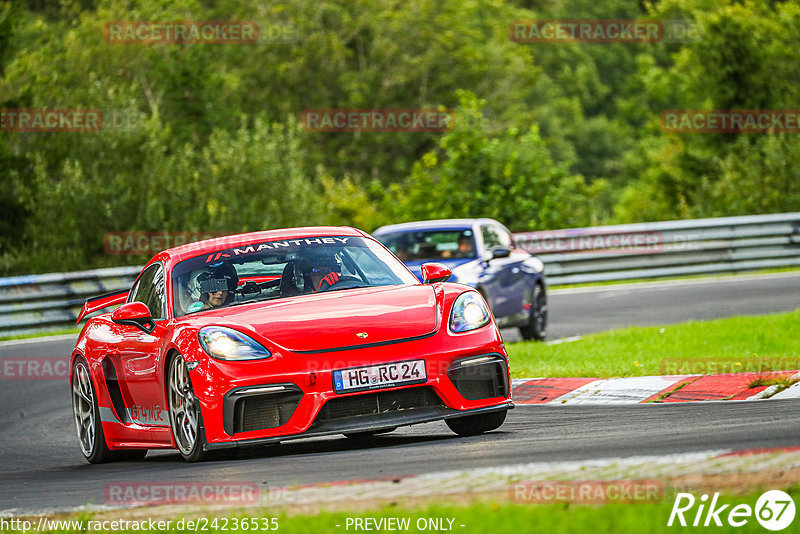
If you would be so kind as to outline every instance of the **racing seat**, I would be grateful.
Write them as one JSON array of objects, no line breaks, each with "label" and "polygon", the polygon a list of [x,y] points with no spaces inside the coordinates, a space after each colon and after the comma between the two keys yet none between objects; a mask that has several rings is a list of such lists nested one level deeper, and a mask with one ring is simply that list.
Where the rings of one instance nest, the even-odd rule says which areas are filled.
[{"label": "racing seat", "polygon": [[280,296],[283,297],[299,295],[300,291],[296,285],[295,266],[296,261],[290,260],[286,264],[283,270],[280,281]]}]

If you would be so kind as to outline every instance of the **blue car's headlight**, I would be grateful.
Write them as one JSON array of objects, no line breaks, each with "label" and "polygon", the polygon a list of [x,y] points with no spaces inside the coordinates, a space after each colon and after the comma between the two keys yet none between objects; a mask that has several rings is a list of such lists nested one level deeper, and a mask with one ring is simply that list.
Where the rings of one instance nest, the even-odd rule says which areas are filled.
[{"label": "blue car's headlight", "polygon": [[483,300],[477,293],[471,292],[466,292],[457,297],[454,303],[450,318],[450,330],[457,333],[473,330],[484,326],[490,322],[490,314]]},{"label": "blue car's headlight", "polygon": [[234,329],[218,326],[209,326],[201,329],[198,333],[199,342],[204,350],[213,358],[228,361],[237,361],[263,359],[271,357],[270,351],[248,336]]}]

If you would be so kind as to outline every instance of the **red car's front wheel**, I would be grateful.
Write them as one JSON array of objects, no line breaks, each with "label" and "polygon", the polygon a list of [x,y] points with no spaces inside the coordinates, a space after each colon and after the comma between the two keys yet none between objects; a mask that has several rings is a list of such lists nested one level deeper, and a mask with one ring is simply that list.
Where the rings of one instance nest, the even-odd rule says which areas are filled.
[{"label": "red car's front wheel", "polygon": [[460,436],[473,436],[485,433],[498,428],[502,425],[506,418],[507,410],[493,412],[486,414],[479,414],[445,420],[445,422],[451,430]]},{"label": "red car's front wheel", "polygon": [[180,453],[185,460],[192,462],[203,460],[206,455],[204,448],[206,442],[201,413],[200,404],[193,390],[188,368],[182,356],[177,354],[170,363],[168,371],[168,391],[169,409],[171,428],[175,442]]}]

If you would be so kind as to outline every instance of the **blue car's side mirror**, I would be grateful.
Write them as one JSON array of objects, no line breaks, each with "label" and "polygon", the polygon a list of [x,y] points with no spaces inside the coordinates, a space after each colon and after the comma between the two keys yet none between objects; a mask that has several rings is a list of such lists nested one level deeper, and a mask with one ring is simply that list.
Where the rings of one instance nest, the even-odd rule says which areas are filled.
[{"label": "blue car's side mirror", "polygon": [[507,248],[500,247],[492,249],[491,254],[491,259],[508,258],[511,254],[511,250]]}]

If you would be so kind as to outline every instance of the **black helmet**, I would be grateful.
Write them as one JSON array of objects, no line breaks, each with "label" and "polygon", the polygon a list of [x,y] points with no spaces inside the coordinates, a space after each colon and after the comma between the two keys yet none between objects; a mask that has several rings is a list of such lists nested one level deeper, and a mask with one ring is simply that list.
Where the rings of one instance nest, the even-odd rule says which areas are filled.
[{"label": "black helmet", "polygon": [[207,302],[207,297],[208,293],[220,291],[229,291],[224,304],[230,303],[234,298],[234,292],[238,286],[238,275],[235,268],[229,263],[223,262],[210,266],[207,270],[196,277],[197,289],[199,291],[201,300]]},{"label": "black helmet", "polygon": [[306,273],[310,272],[313,268],[322,269],[326,269],[334,271],[340,270],[340,266],[333,249],[320,247],[302,249],[298,254],[298,266],[301,272]]},{"label": "black helmet", "polygon": [[327,247],[309,247],[299,251],[297,255],[297,266],[303,281],[303,286],[305,292],[310,292],[314,290],[311,276],[313,271],[318,269],[322,271],[331,271],[338,272],[341,270],[340,265],[336,257],[335,249]]}]

